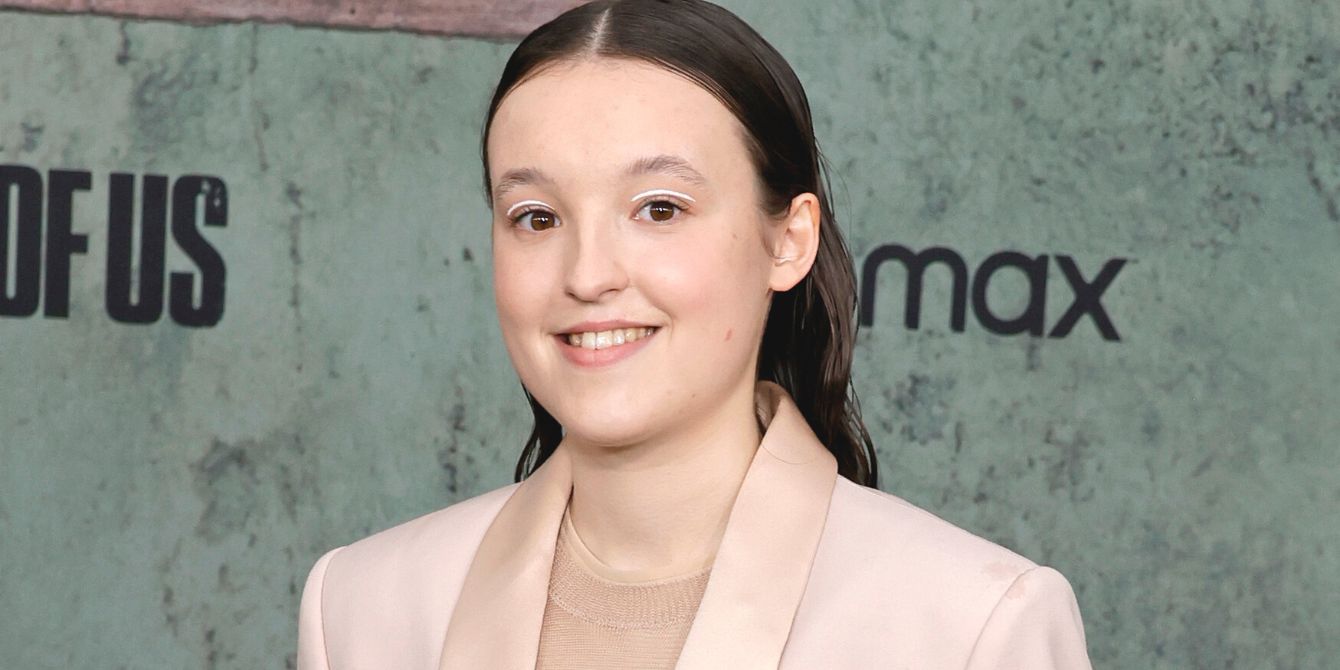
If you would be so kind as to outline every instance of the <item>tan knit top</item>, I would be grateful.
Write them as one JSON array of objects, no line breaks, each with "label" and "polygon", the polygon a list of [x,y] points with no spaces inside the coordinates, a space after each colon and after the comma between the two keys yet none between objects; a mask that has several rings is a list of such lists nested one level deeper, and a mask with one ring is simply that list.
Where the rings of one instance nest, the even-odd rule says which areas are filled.
[{"label": "tan knit top", "polygon": [[688,574],[648,581],[634,572],[622,571],[603,563],[581,542],[566,511],[558,535],[540,638],[537,667],[544,670],[669,669],[674,667],[706,586],[711,568],[710,563]]}]

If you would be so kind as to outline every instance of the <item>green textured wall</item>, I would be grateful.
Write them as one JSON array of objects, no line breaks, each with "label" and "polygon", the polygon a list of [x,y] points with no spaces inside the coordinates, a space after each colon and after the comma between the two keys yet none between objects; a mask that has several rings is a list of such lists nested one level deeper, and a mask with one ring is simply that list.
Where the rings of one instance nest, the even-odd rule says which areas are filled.
[{"label": "green textured wall", "polygon": [[[882,487],[1066,573],[1076,588],[1098,668],[1328,668],[1340,654],[1340,521],[1340,411],[1340,5],[1302,0],[1011,2],[735,0],[727,3],[780,48],[806,82],[837,187],[837,207],[859,263],[879,245],[951,246],[973,266],[999,250],[1071,256],[1089,280],[1109,257],[1129,259],[1101,299],[1122,339],[1108,342],[1087,316],[1065,338],[996,335],[970,315],[964,333],[950,330],[947,274],[929,270],[919,331],[903,327],[903,276],[892,262],[877,275],[874,324],[861,332],[856,382],[881,459]],[[74,196],[73,229],[89,236],[89,253],[72,258],[70,317],[0,318],[0,661],[5,668],[251,668],[292,666],[298,591],[321,550],[508,482],[529,416],[497,334],[490,285],[488,226],[476,157],[478,122],[511,43],[240,24],[208,27],[0,11],[0,164],[91,171],[92,190]],[[109,174],[219,175],[228,185],[228,226],[203,231],[227,262],[226,313],[214,328],[116,324],[104,309]],[[1001,272],[986,294],[1000,315],[1024,309],[1023,276]],[[1068,307],[1072,293],[1054,261],[1046,294],[1048,328]],[[193,267],[173,248],[168,269]]]}]

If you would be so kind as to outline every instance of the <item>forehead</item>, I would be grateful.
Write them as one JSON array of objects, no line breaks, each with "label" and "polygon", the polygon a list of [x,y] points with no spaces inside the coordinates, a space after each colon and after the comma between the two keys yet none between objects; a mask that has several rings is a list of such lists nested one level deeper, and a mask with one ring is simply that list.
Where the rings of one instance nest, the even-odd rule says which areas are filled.
[{"label": "forehead", "polygon": [[683,157],[710,180],[727,180],[752,171],[742,129],[737,119],[715,96],[682,75],[649,63],[620,59],[596,59],[549,66],[508,93],[494,117],[488,144],[490,171],[495,178],[505,170],[530,167],[569,178],[612,178],[626,166],[651,156],[668,155]]}]

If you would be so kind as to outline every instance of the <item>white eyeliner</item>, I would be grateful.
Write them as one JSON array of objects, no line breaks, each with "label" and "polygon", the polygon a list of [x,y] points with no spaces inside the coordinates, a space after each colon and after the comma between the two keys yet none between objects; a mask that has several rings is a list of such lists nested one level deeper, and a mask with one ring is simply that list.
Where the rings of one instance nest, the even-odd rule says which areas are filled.
[{"label": "white eyeliner", "polygon": [[690,202],[696,202],[694,198],[685,194],[670,190],[664,189],[653,189],[639,194],[633,197],[629,202],[635,202],[645,197],[652,195],[669,195],[677,197]]},{"label": "white eyeliner", "polygon": [[525,200],[515,204],[507,210],[506,215],[507,217],[511,218],[514,211],[521,207],[529,205],[538,205],[546,207],[550,207],[546,203],[536,200]]}]

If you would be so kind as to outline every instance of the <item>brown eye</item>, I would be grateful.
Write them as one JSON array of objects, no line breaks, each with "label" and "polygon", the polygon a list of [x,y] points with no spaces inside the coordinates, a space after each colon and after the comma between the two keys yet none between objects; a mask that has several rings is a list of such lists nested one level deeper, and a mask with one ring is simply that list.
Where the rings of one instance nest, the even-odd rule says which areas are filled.
[{"label": "brown eye", "polygon": [[650,205],[649,212],[652,219],[659,222],[667,221],[674,216],[674,206],[665,202],[657,202]]},{"label": "brown eye", "polygon": [[540,232],[557,226],[558,222],[556,216],[550,211],[537,209],[524,212],[514,220],[514,224],[531,231]]},{"label": "brown eye", "polygon": [[656,200],[644,205],[640,211],[643,215],[645,219],[658,223],[663,223],[671,221],[682,208],[672,202],[664,200]]}]

